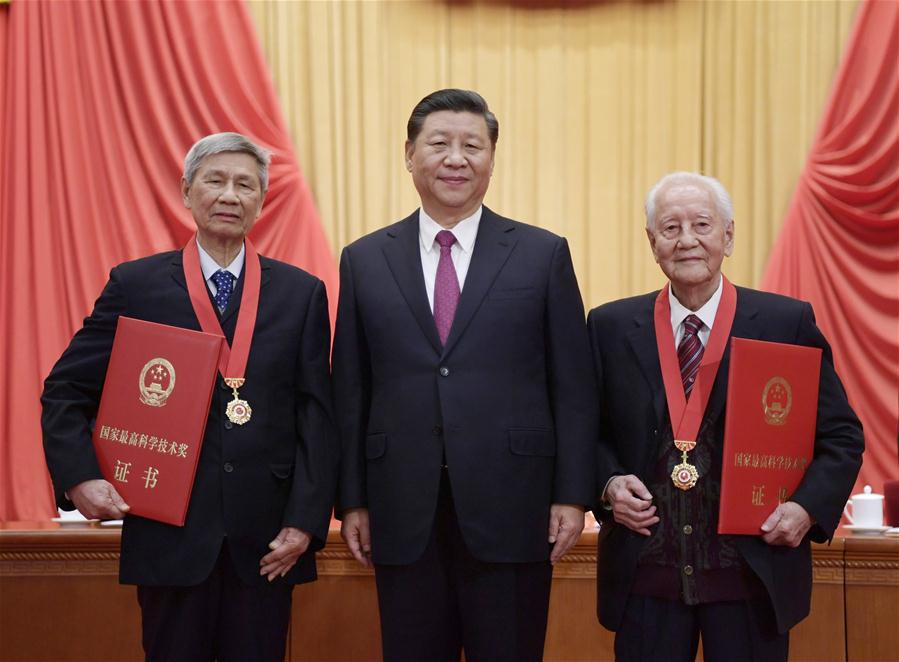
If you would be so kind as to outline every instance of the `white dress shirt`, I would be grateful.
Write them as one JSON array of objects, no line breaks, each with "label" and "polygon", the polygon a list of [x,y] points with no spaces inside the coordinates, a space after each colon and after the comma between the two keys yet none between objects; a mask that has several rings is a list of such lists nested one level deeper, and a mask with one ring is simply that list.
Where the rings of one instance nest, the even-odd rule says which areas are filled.
[{"label": "white dress shirt", "polygon": [[719,285],[709,300],[697,311],[691,311],[678,301],[672,290],[669,290],[671,325],[674,336],[675,350],[677,348],[684,334],[684,320],[691,314],[696,315],[704,323],[697,334],[704,348],[707,344],[708,340],[718,309],[723,289],[723,277],[719,277]]},{"label": "white dress shirt", "polygon": [[[219,270],[223,268],[201,247],[198,237],[197,245],[199,254],[201,269],[207,285],[213,297],[217,295],[217,287],[212,280],[212,276]],[[239,252],[229,265],[223,269],[230,272],[234,277],[236,282],[239,278],[243,268],[245,259],[245,246],[243,243]]]},{"label": "white dress shirt", "polygon": [[[425,285],[430,307],[433,313],[435,283],[440,254],[440,246],[436,241],[437,233],[445,229],[429,216],[424,210],[420,208],[419,216],[420,252]],[[461,291],[462,291],[473,251],[483,207],[479,206],[475,213],[457,224],[451,231],[456,238],[456,242],[451,246],[451,255]]]}]

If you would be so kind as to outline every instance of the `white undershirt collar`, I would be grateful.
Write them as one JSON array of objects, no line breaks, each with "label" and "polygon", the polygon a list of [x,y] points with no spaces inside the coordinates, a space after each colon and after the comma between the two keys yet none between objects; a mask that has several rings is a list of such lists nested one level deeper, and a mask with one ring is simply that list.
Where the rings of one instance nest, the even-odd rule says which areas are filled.
[{"label": "white undershirt collar", "polygon": [[672,330],[675,338],[675,348],[683,335],[683,323],[687,316],[694,314],[703,322],[703,326],[698,335],[704,346],[706,345],[718,310],[723,290],[723,277],[719,275],[719,284],[712,296],[699,310],[693,311],[685,307],[675,296],[673,290],[669,290],[669,294]]}]

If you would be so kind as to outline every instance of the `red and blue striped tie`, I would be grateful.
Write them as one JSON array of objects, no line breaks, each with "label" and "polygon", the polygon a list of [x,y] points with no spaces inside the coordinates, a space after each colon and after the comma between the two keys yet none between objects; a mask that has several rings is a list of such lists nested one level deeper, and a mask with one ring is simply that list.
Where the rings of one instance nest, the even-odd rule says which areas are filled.
[{"label": "red and blue striped tie", "polygon": [[677,349],[680,369],[685,394],[688,399],[693,388],[703,354],[704,348],[698,334],[704,323],[695,315],[691,314],[684,321],[684,334]]}]

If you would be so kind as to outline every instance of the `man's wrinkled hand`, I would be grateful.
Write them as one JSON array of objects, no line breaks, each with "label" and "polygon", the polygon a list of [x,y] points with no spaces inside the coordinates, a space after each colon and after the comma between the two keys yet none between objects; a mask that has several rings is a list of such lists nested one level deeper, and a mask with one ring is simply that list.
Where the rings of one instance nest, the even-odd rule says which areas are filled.
[{"label": "man's wrinkled hand", "polygon": [[640,534],[647,536],[652,535],[649,528],[659,522],[659,518],[656,514],[657,509],[652,503],[652,496],[641,480],[634,475],[615,476],[609,483],[606,489],[605,500],[610,504],[615,521]]},{"label": "man's wrinkled hand", "polygon": [[266,576],[269,582],[278,577],[283,577],[294,566],[301,555],[307,550],[311,540],[310,535],[299,529],[292,527],[284,527],[275,539],[270,542],[268,546],[272,551],[260,559],[260,575]]},{"label": "man's wrinkled hand", "polygon": [[813,524],[811,518],[806,510],[796,502],[788,501],[777,506],[775,510],[765,521],[761,526],[763,540],[770,545],[797,547]]},{"label": "man's wrinkled hand", "polygon": [[371,543],[369,523],[369,511],[365,508],[353,508],[344,512],[341,528],[341,535],[354,558],[362,565],[368,568],[372,568],[371,553]]},{"label": "man's wrinkled hand", "polygon": [[584,507],[566,504],[551,504],[548,541],[553,545],[549,561],[554,564],[560,560],[578,540],[584,528]]},{"label": "man's wrinkled hand", "polygon": [[103,479],[93,479],[78,484],[67,491],[68,497],[83,516],[89,519],[122,519],[130,509],[112,484]]}]

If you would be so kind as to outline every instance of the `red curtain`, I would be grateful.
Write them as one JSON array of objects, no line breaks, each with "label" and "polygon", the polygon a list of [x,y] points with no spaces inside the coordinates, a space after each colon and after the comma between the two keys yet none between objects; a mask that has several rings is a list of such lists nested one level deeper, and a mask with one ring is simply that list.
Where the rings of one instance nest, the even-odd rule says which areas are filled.
[{"label": "red curtain", "polygon": [[3,264],[0,309],[2,399],[0,413],[0,519],[38,519],[56,514],[41,446],[39,396],[43,379],[91,307],[112,266],[122,261],[184,245],[195,227],[178,193],[184,154],[202,135],[227,130],[243,133],[274,152],[265,210],[250,235],[261,253],[301,266],[323,278],[329,290],[333,312],[337,291],[336,265],[298,165],[250,15],[242,2],[59,2],[36,0],[12,3],[0,27],[4,69],[0,137],[0,256]]},{"label": "red curtain", "polygon": [[865,426],[866,452],[857,488],[869,483],[881,494],[884,479],[899,478],[899,283],[899,39],[899,2],[870,0],[862,3],[820,126],[762,282],[762,288],[813,302],[820,326],[833,346],[836,363],[852,404]]}]

